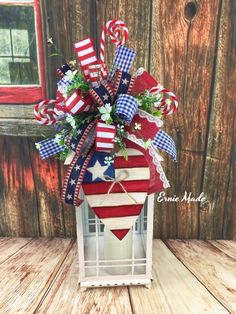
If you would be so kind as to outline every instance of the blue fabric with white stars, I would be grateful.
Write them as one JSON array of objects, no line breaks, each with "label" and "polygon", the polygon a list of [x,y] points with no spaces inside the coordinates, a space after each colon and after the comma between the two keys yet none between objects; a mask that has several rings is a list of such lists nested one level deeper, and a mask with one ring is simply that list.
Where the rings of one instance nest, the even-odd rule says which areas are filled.
[{"label": "blue fabric with white stars", "polygon": [[67,186],[66,190],[65,199],[66,203],[73,205],[74,197],[74,195],[77,183],[80,176],[80,173],[83,165],[87,157],[88,156],[79,156],[73,168],[72,169],[69,177]]},{"label": "blue fabric with white stars", "polygon": [[82,137],[84,132],[88,125],[88,123],[81,125],[74,136],[72,137],[70,142],[70,146],[73,151],[76,151],[76,148]]},{"label": "blue fabric with white stars", "polygon": [[98,87],[97,88],[93,88],[94,92],[97,94],[104,104],[108,103],[111,104],[113,99],[112,100],[112,95],[110,95],[110,94],[106,87],[102,84]]},{"label": "blue fabric with white stars", "polygon": [[93,182],[92,179],[92,173],[88,171],[89,169],[90,168],[94,166],[97,160],[99,162],[101,166],[105,166],[108,168],[104,171],[104,175],[106,175],[112,178],[115,178],[115,174],[114,163],[112,163],[109,165],[106,164],[105,156],[106,157],[110,157],[111,155],[107,153],[103,152],[95,152],[92,157],[88,165],[84,178],[83,183],[102,182],[106,181],[101,178],[96,178]]},{"label": "blue fabric with white stars", "polygon": [[128,73],[124,72],[123,71],[120,79],[120,82],[119,82],[116,94],[116,97],[121,94],[127,94],[131,80],[131,75]]}]

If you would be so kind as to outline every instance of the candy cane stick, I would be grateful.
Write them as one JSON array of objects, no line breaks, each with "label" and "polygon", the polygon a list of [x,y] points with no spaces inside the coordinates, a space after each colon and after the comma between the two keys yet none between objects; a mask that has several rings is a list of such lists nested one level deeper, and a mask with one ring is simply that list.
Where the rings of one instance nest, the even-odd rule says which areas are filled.
[{"label": "candy cane stick", "polygon": [[59,103],[55,100],[50,100],[48,99],[41,102],[35,106],[34,111],[34,116],[36,120],[37,120],[39,124],[50,125],[52,125],[56,123],[57,121],[57,115],[53,109],[48,107],[48,105],[55,104]]},{"label": "candy cane stick", "polygon": [[168,102],[169,98],[162,98],[159,106],[161,111],[163,115],[169,115],[173,113],[177,110],[178,106],[178,98],[172,92],[165,88],[160,84],[158,82],[158,85],[154,87],[149,90],[149,93],[154,94],[152,93],[160,94],[158,93],[163,93],[169,96],[171,100],[171,103]]},{"label": "candy cane stick", "polygon": [[[109,20],[104,27],[100,41],[100,60],[102,67],[105,63],[105,37],[108,30],[109,30],[110,37],[112,42],[118,47],[121,45],[123,45],[128,39],[128,29],[126,25],[123,21],[117,20]],[[122,29],[124,33],[124,37],[121,39],[119,39],[120,35],[121,35],[121,31]]]}]

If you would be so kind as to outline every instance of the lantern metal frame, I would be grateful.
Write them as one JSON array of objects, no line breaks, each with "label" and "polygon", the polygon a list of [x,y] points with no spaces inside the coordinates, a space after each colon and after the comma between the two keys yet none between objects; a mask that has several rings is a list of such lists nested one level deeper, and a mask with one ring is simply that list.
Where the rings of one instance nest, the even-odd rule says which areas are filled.
[{"label": "lantern metal frame", "polygon": [[[85,289],[89,287],[119,286],[138,285],[144,285],[150,289],[152,277],[152,250],[153,228],[153,216],[154,194],[148,196],[144,205],[141,213],[137,219],[135,226],[132,229],[132,259],[106,260],[104,258],[104,231],[103,233],[104,226],[100,220],[95,215],[89,206],[85,197],[82,206],[76,207],[76,215],[77,237],[79,272],[79,282],[80,288]],[[130,267],[130,271],[128,274],[120,275],[113,275],[107,272],[108,267]]]}]

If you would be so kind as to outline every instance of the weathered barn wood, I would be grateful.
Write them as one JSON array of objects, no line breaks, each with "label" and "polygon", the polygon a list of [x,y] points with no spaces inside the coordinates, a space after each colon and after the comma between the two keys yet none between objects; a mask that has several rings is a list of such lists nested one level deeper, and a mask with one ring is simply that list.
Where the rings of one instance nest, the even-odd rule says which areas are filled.
[{"label": "weathered barn wood", "polygon": [[207,208],[200,212],[200,230],[199,234],[200,238],[215,238],[236,239],[236,205],[235,182],[236,178],[235,151],[236,104],[236,91],[235,87],[236,73],[236,35],[235,31],[236,25],[236,1],[223,1],[221,12],[219,19],[219,34],[218,45],[216,53],[216,61],[215,78],[212,84],[211,108],[209,116],[209,130],[206,149],[205,165],[202,180],[202,190],[206,192],[209,202]]},{"label": "weathered barn wood", "polygon": [[[131,32],[127,45],[137,51],[133,71],[141,65],[152,73],[162,85],[174,91],[179,97],[178,113],[164,119],[164,128],[176,141],[178,153],[178,164],[173,163],[169,157],[165,154],[164,168],[172,187],[165,192],[167,196],[184,196],[185,191],[197,197],[203,191],[207,201],[200,204],[196,202],[155,202],[154,237],[169,238],[192,238],[213,239],[217,238],[236,239],[235,160],[234,142],[235,114],[236,49],[235,42],[235,2],[226,0],[197,0],[193,1],[183,0],[170,1],[164,0],[147,0],[143,1],[111,0],[96,1],[70,0],[41,0],[48,98],[55,98],[56,81],[55,70],[65,60],[76,59],[73,49],[73,43],[87,36],[92,36],[99,52],[99,40],[103,25],[107,20],[115,18],[125,20]],[[60,194],[66,169],[59,161],[52,159],[41,161],[33,143],[46,135],[53,134],[53,129],[39,126],[33,119],[33,104],[0,104],[0,181],[0,235],[27,236],[75,236],[75,221],[74,208],[61,203]],[[57,51],[46,43],[50,36],[63,56],[49,56]],[[111,62],[112,58],[107,52],[110,48],[114,53],[114,48],[107,39],[106,62]]]},{"label": "weathered barn wood", "polygon": [[0,176],[0,225],[0,236],[39,236],[38,207],[33,176],[32,161],[30,157],[28,142],[27,137],[14,138],[16,137],[1,137],[0,144],[1,159]]},{"label": "weathered barn wood", "polygon": [[[174,138],[178,148],[178,164],[174,164],[169,157],[165,162],[165,168],[172,187],[165,192],[169,195],[184,196],[185,191],[190,192],[195,196],[200,194],[207,134],[209,103],[211,95],[211,83],[213,79],[214,59],[216,40],[217,21],[216,14],[212,15],[212,12],[219,12],[219,1],[195,1],[189,9],[188,1],[179,0],[173,3],[168,1],[155,1],[153,9],[153,19],[151,67],[151,72],[162,82],[165,87],[175,91],[179,98],[180,108],[177,114],[166,118],[164,127]],[[167,203],[156,203],[156,215],[155,220],[157,225],[155,237],[165,237],[196,238],[198,234],[198,203],[176,202]]]}]

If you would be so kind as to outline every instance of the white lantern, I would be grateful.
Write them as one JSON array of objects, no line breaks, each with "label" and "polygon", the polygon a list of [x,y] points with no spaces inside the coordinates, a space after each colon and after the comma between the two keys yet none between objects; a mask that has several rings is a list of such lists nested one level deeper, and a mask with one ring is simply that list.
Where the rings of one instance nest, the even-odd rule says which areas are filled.
[{"label": "white lantern", "polygon": [[135,225],[122,240],[117,239],[106,227],[104,232],[104,226],[91,209],[85,199],[82,205],[76,208],[77,236],[79,263],[79,283],[81,288],[94,287],[133,285],[144,285],[150,288],[152,276],[152,249],[153,227],[153,208],[154,194],[148,196],[141,213],[137,219]]}]

